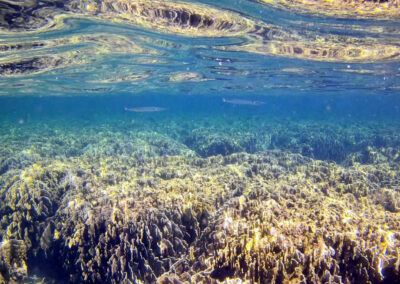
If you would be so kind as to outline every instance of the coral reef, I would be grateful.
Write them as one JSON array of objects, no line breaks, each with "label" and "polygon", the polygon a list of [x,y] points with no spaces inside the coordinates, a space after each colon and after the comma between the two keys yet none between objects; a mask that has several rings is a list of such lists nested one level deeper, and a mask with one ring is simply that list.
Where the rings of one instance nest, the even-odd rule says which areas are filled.
[{"label": "coral reef", "polygon": [[212,129],[200,128],[194,130],[186,137],[184,141],[186,145],[190,148],[195,150],[200,156],[205,157],[213,156],[218,155],[227,155],[232,153],[245,151],[243,150],[245,149],[230,136],[219,133]]},{"label": "coral reef", "polygon": [[42,227],[47,225],[48,218],[54,215],[59,205],[60,199],[64,192],[69,189],[67,185],[62,182],[67,172],[61,162],[53,164],[50,168],[44,168],[42,163],[36,163],[28,167],[22,171],[10,171],[1,176],[0,205],[0,212],[2,217],[0,230],[2,241],[14,239],[17,240],[23,240],[25,246],[30,249],[30,253],[35,254],[41,239]]},{"label": "coral reef", "polygon": [[[119,116],[114,122],[110,119],[103,125],[93,126],[89,124],[83,128],[81,122],[70,121],[68,128],[58,123],[33,124],[13,129],[11,134],[6,127],[0,133],[0,142],[7,147],[0,148],[0,174],[15,169],[23,169],[37,162],[50,158],[63,159],[71,157],[92,156],[132,155],[139,159],[150,157],[168,155],[198,156],[205,157],[243,152],[252,153],[274,149],[302,154],[313,159],[331,161],[349,166],[360,164],[377,164],[382,163],[397,164],[400,160],[400,139],[398,126],[394,123],[372,124],[358,122],[342,124],[332,121],[322,121],[304,120],[295,122],[274,120],[261,116],[254,117],[243,114],[234,120],[221,114],[210,117],[206,115],[190,116],[172,115],[166,113],[161,117],[127,114],[121,122]],[[136,124],[130,123],[133,117]]]},{"label": "coral reef", "polygon": [[28,274],[26,262],[26,252],[27,248],[23,240],[16,240],[12,239],[10,240],[3,240],[0,244],[0,283],[13,282],[22,281],[26,279]]},{"label": "coral reef", "polygon": [[[86,124],[81,121],[69,121],[68,125],[52,122],[10,126],[6,121],[0,128],[0,141],[3,146],[0,152],[0,282],[43,280],[48,283],[63,281],[74,283],[119,283],[124,282],[167,283],[179,282],[209,283],[244,281],[259,283],[312,282],[354,283],[358,282],[395,283],[399,280],[400,177],[398,125],[368,124],[361,126],[356,122],[344,124],[316,121],[283,122],[238,115],[234,121],[225,117],[197,117],[191,114],[191,121],[165,112],[163,119],[157,119],[157,114],[122,114],[113,122],[111,118]],[[137,119],[133,126],[129,121],[132,115]]]},{"label": "coral reef", "polygon": [[[377,170],[369,168],[344,170],[326,163],[314,162],[291,173],[285,173],[285,182],[280,178],[270,180],[271,184],[252,187],[247,194],[231,199],[220,213],[220,217],[194,249],[194,267],[207,267],[211,277],[221,280],[231,278],[248,279],[253,282],[264,283],[301,282],[317,282],[352,283],[367,282],[378,283],[384,280],[388,283],[397,283],[399,279],[398,243],[400,239],[399,230],[399,213],[392,213],[387,205],[375,203],[381,199],[381,191],[374,182],[362,182],[362,190],[355,176],[376,176],[387,173],[381,180],[392,180],[391,174],[385,168]],[[269,172],[264,169],[257,169],[256,174],[262,176]],[[211,245],[207,248],[214,251],[213,256],[204,247],[205,240]],[[196,281],[202,279],[201,271],[197,271]],[[307,189],[312,183],[308,179],[319,182]],[[398,192],[392,189],[390,194],[398,196]],[[205,259],[205,263],[198,263],[197,259]],[[377,213],[383,209],[386,213]],[[372,217],[374,221],[369,224]]]},{"label": "coral reef", "polygon": [[[125,153],[95,156],[88,154],[57,162],[31,165],[16,177],[13,169],[2,176],[1,209],[2,214],[1,233],[4,251],[19,248],[12,259],[5,257],[2,263],[19,263],[6,268],[24,267],[26,250],[29,265],[45,262],[47,269],[62,267],[62,275],[70,275],[70,282],[103,282],[116,283],[139,280],[150,283],[190,279],[195,282],[233,279],[237,278],[257,282],[308,281],[370,281],[375,282],[398,279],[398,252],[400,212],[399,195],[397,191],[399,170],[384,165],[343,168],[338,165],[315,161],[296,154],[289,154],[279,151],[271,151],[254,155],[244,154],[211,157],[207,159],[177,156],[158,156],[139,159]],[[9,279],[12,272],[2,272],[2,278]]]}]

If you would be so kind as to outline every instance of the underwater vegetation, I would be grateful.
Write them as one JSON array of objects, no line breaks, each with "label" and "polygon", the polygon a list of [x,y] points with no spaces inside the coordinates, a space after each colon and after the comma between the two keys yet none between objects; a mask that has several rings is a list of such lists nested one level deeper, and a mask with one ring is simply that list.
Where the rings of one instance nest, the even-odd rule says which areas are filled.
[{"label": "underwater vegetation", "polygon": [[[399,177],[399,138],[387,130],[379,135],[379,127],[372,123],[363,127],[350,124],[334,127],[328,123],[296,122],[279,124],[276,120],[260,127],[258,119],[232,122],[215,116],[216,122],[198,119],[189,127],[182,123],[138,119],[135,128],[118,120],[106,124],[86,125],[70,123],[68,127],[48,122],[42,126],[34,124],[1,128],[2,149],[1,153],[0,208],[0,282],[44,281],[49,283],[66,282],[110,283],[133,282],[156,283],[214,283],[239,280],[259,283],[308,282],[357,283],[397,283],[399,279],[400,206]],[[253,142],[247,137],[256,130],[256,125],[263,130]],[[347,145],[354,141],[353,153],[336,146]],[[317,143],[324,150],[330,142],[333,146],[321,154]],[[225,122],[230,125],[231,132],[223,132]],[[312,153],[301,153],[307,145]],[[339,155],[331,149],[337,148],[344,153]],[[332,162],[336,157],[341,164]],[[320,154],[319,160],[311,157]],[[309,140],[302,137],[306,132]]]}]

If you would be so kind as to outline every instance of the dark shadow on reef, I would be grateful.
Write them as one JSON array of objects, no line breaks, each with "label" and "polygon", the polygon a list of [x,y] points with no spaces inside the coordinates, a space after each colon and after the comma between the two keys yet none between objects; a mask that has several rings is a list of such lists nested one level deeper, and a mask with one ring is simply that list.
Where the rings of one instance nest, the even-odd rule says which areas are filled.
[{"label": "dark shadow on reef", "polygon": [[180,140],[190,149],[194,150],[200,157],[208,157],[218,155],[227,155],[241,152],[254,153],[267,150],[276,149],[293,153],[298,153],[314,159],[330,161],[346,165],[351,165],[355,163],[370,164],[386,161],[400,162],[400,137],[393,135],[396,131],[393,127],[393,132],[384,131],[380,130],[380,126],[363,128],[355,126],[343,127],[334,124],[294,123],[283,124],[279,123],[272,123],[260,127],[250,126],[244,130],[240,127],[236,128],[222,127],[222,130],[211,127],[198,127],[180,136]]}]

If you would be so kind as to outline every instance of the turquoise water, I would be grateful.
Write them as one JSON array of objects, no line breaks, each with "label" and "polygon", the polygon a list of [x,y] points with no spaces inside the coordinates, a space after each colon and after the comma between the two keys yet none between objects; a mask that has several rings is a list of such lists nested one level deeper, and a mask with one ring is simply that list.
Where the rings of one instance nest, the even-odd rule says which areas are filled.
[{"label": "turquoise water", "polygon": [[[111,5],[108,1],[0,1],[0,283],[391,283],[400,283],[400,78],[400,24],[395,1],[390,15],[353,13],[353,9],[364,6],[356,1],[352,9],[342,3],[343,17],[325,14],[330,8],[317,8],[313,11],[252,1],[133,2],[127,6],[120,0]],[[145,12],[125,11],[136,4]],[[367,1],[365,6],[382,4]]]}]

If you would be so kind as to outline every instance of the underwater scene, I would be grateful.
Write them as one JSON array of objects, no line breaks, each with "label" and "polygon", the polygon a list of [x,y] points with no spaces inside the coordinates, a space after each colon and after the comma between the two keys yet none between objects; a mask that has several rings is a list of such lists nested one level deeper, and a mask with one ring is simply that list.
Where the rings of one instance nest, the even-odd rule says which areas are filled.
[{"label": "underwater scene", "polygon": [[283,283],[400,283],[400,0],[394,0],[87,0],[0,0],[0,283]]}]

